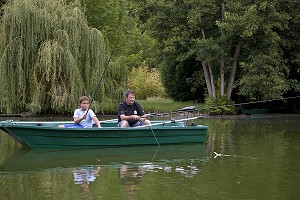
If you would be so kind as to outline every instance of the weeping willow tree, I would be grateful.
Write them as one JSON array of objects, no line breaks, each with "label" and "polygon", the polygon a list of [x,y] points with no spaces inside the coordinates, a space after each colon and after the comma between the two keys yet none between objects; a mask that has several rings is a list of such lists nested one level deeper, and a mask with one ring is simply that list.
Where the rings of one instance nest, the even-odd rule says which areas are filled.
[{"label": "weeping willow tree", "polygon": [[3,15],[1,19],[0,30],[0,90],[1,112],[10,113],[29,112],[34,113],[57,112],[68,112],[73,110],[77,105],[78,98],[82,95],[90,96],[94,93],[96,86],[106,67],[108,67],[106,71],[108,78],[105,78],[95,97],[95,104],[99,103],[106,98],[119,98],[127,79],[123,63],[122,58],[116,59],[108,64],[111,51],[109,45],[99,30],[93,28],[89,28],[85,17],[80,8],[80,3],[77,1],[67,4],[65,0],[14,0],[6,3],[3,7]]}]

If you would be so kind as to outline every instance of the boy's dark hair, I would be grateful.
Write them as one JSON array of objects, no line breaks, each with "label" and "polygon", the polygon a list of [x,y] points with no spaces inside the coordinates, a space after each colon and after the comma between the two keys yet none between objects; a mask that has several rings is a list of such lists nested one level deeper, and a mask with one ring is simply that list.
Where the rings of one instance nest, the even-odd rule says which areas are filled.
[{"label": "boy's dark hair", "polygon": [[80,97],[79,101],[80,105],[83,101],[88,100],[89,102],[89,98],[87,96],[83,96],[81,97]]},{"label": "boy's dark hair", "polygon": [[124,93],[124,97],[126,98],[130,95],[128,94],[131,94],[135,96],[135,91],[130,89],[129,89]]}]

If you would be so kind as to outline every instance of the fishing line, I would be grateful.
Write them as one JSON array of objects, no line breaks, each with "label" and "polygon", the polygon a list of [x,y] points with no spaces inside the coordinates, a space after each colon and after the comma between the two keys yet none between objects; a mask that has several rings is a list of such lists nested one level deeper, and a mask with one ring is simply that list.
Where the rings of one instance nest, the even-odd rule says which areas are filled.
[{"label": "fishing line", "polygon": [[159,150],[160,146],[160,144],[157,148],[155,153],[153,157],[152,158],[151,162],[152,164]]},{"label": "fishing line", "polygon": [[160,145],[154,132],[151,125],[149,127],[154,136],[156,141],[158,145],[159,147]]},{"label": "fishing line", "polygon": [[240,106],[252,104],[259,103],[264,103],[269,102],[282,100],[295,99],[300,98],[300,96],[296,96],[294,97],[289,97],[274,99],[268,100],[254,101],[245,103],[229,104],[225,105],[217,106],[206,108],[202,108],[199,110],[204,110],[216,108],[220,108],[226,106]]}]

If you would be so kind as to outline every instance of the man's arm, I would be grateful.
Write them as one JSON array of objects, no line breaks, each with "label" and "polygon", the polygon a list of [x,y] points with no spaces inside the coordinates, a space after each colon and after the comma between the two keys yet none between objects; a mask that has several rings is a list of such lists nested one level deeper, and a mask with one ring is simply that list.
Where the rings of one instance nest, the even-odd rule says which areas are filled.
[{"label": "man's arm", "polygon": [[120,116],[121,120],[127,120],[125,121],[134,120],[139,120],[140,118],[140,116],[136,115],[124,116],[126,115],[122,114]]}]

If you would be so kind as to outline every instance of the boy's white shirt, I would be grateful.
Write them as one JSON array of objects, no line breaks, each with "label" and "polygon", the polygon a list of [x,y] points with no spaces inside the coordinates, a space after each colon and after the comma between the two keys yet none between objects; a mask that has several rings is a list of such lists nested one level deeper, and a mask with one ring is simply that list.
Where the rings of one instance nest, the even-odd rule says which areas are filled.
[{"label": "boy's white shirt", "polygon": [[[89,110],[86,118],[81,121],[80,124],[85,128],[90,128],[92,127],[94,122],[93,121],[93,117],[95,117],[96,116],[94,112],[90,109]],[[86,114],[86,110],[84,111],[80,108],[79,108],[74,111],[74,115],[73,118],[78,117],[76,118],[81,118],[82,116]]]}]

